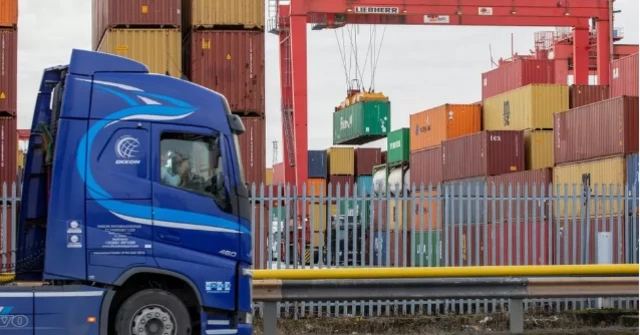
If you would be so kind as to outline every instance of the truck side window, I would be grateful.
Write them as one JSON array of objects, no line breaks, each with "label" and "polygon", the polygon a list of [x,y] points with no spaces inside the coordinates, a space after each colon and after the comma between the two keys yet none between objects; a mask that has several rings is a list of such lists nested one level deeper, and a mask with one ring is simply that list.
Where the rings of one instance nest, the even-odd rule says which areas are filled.
[{"label": "truck side window", "polygon": [[214,198],[223,210],[227,210],[227,205],[229,199],[224,182],[224,166],[220,152],[218,137],[183,133],[162,133],[160,147],[161,151],[160,174],[160,182],[165,185],[180,188]]}]

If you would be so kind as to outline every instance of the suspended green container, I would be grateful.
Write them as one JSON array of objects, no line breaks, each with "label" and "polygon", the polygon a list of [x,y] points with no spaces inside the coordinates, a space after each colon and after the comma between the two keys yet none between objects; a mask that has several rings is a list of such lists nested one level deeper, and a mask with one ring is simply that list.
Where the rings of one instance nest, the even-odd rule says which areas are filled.
[{"label": "suspended green container", "polygon": [[409,128],[403,128],[392,131],[388,134],[387,145],[387,165],[393,165],[405,162],[409,162],[410,158],[410,137]]},{"label": "suspended green container", "polygon": [[430,266],[434,267],[441,266],[442,262],[442,231],[425,231],[423,232],[416,232],[412,233],[412,266],[421,266],[425,267]]},{"label": "suspended green container", "polygon": [[346,107],[338,112],[333,113],[333,145],[360,145],[386,137],[390,129],[390,102],[386,101],[362,101]]}]

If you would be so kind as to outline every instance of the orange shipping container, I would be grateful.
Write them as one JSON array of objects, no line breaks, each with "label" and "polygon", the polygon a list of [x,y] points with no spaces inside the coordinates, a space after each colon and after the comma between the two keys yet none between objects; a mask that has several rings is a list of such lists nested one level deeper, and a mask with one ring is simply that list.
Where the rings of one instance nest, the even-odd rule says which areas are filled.
[{"label": "orange shipping container", "polygon": [[440,145],[441,141],[458,137],[474,133],[481,131],[481,104],[446,104],[411,115],[410,116],[410,127],[411,131],[410,146],[411,151],[419,150]]},{"label": "orange shipping container", "polygon": [[[415,232],[425,231],[426,232],[440,230],[442,225],[444,203],[440,198],[438,192],[434,190],[435,191],[425,191],[423,195],[418,192],[413,199],[413,227],[409,229]],[[420,204],[420,197],[423,196],[422,207]]]},{"label": "orange shipping container", "polygon": [[322,178],[309,178],[308,181],[306,188],[307,186],[307,195],[310,196],[314,195],[314,196],[318,197],[322,196],[323,197],[327,197],[326,180]]},{"label": "orange shipping container", "polygon": [[0,27],[16,27],[18,20],[18,0],[0,0]]}]

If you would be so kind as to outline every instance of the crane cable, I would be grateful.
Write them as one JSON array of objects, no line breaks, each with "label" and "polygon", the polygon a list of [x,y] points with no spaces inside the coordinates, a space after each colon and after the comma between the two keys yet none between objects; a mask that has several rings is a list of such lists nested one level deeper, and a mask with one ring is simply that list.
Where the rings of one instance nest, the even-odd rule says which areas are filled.
[{"label": "crane cable", "polygon": [[358,90],[365,91],[364,78],[364,72],[370,57],[371,60],[369,64],[371,68],[371,78],[368,91],[372,92],[375,85],[375,75],[386,30],[386,25],[384,26],[381,40],[378,45],[377,38],[377,30],[375,25],[370,25],[369,43],[365,57],[365,61],[362,67],[360,67],[358,56],[357,34],[359,33],[359,28],[347,27],[347,32],[350,43],[349,66],[346,60],[347,47],[345,44],[345,30],[342,30],[342,47],[336,30],[334,31],[345,73],[345,79],[348,89],[353,89],[351,77],[351,68],[355,57],[355,78],[353,81],[356,83]]}]

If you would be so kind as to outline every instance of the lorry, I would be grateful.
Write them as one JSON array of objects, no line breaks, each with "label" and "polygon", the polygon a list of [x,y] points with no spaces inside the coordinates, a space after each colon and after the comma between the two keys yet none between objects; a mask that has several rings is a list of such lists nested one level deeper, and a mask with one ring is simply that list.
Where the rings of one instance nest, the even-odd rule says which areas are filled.
[{"label": "lorry", "polygon": [[39,335],[73,334],[122,335],[252,334],[251,282],[252,248],[249,198],[240,157],[238,137],[245,131],[241,119],[231,113],[226,99],[218,93],[187,81],[160,74],[151,74],[145,64],[110,54],[74,49],[68,65],[44,69],[36,100],[26,161],[17,229],[17,260],[13,282],[0,286],[0,333]]}]

